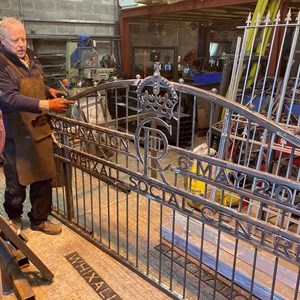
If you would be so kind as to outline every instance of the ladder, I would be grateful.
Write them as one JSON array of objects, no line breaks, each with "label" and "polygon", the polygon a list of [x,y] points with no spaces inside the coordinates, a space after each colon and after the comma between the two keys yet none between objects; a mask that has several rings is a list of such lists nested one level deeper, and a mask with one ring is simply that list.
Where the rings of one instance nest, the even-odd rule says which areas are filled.
[{"label": "ladder", "polygon": [[[259,40],[255,50],[252,49],[255,45],[255,41],[257,28],[253,28],[249,30],[248,39],[246,45],[246,53],[252,53],[255,55],[263,56],[264,55],[268,45],[272,29],[271,27],[270,27],[260,32]],[[267,8],[269,6],[268,16],[267,16],[270,20],[274,20],[279,10],[281,0],[273,0],[267,1],[263,0],[259,0],[255,9],[250,26],[255,26],[259,25],[258,23],[262,21],[262,16],[264,15]],[[254,78],[259,66],[258,63],[253,63],[248,77],[247,86],[250,86],[253,82],[253,78]]]},{"label": "ladder", "polygon": [[[231,77],[230,85],[225,97],[235,101],[236,99],[237,91],[244,68],[245,68],[242,62],[246,55],[263,55],[267,47],[271,33],[271,28],[266,29],[261,32],[260,40],[258,42],[256,50],[253,49],[255,45],[255,41],[259,24],[266,11],[266,10],[269,5],[269,11],[267,16],[270,20],[274,20],[275,17],[278,12],[281,0],[258,0],[253,16],[249,15],[247,22],[251,28],[245,31],[243,39],[244,40],[241,50],[237,44],[236,57],[238,57],[240,51],[240,62],[238,67],[236,58],[235,61],[236,65],[233,66],[233,70],[232,74],[237,74]],[[255,75],[258,70],[259,64],[257,63],[253,63],[248,78],[246,86],[250,86],[253,82]],[[225,112],[223,111],[222,118]]]}]

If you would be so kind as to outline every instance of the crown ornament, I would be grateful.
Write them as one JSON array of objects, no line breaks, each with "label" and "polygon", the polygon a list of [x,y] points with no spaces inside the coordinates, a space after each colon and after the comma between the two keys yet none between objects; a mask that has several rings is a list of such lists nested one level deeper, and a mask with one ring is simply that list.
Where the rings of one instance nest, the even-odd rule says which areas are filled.
[{"label": "crown ornament", "polygon": [[[174,108],[178,101],[178,97],[176,93],[172,83],[165,78],[161,76],[159,70],[160,64],[156,63],[155,66],[154,74],[145,78],[145,79],[140,81],[137,87],[137,93],[138,99],[140,103],[140,107],[143,113],[154,113],[170,119],[173,117],[173,112]],[[161,96],[161,89],[165,89],[165,93]],[[153,88],[150,94],[148,90],[149,87]]]}]

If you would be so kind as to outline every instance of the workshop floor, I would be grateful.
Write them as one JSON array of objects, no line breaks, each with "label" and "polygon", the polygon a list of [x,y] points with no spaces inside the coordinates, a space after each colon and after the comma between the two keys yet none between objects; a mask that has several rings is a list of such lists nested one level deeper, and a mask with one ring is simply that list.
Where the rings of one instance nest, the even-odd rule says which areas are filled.
[{"label": "workshop floor", "polygon": [[[152,299],[161,300],[170,298],[160,291],[100,250],[75,233],[67,227],[60,223],[63,229],[62,234],[56,236],[52,236],[31,230],[27,215],[24,219],[24,232],[29,240],[26,244],[49,269],[54,275],[54,279],[50,283],[41,279],[39,270],[31,263],[22,270],[29,282],[36,300],[53,300],[58,299],[62,300],[111,299],[145,299],[143,300]],[[107,289],[100,294],[91,286],[86,281],[66,257],[76,252],[88,266],[101,278],[101,286],[104,281],[107,285]],[[3,200],[4,186],[4,178],[2,172],[2,168],[0,168],[0,194]],[[11,293],[2,297],[0,293],[0,299],[7,300],[17,299],[14,293]],[[1,202],[0,207],[0,213],[6,220],[6,216],[3,211],[3,207]],[[30,206],[26,200],[25,211],[27,212]],[[108,289],[111,293],[105,293]],[[52,221],[58,223],[56,219]]]}]

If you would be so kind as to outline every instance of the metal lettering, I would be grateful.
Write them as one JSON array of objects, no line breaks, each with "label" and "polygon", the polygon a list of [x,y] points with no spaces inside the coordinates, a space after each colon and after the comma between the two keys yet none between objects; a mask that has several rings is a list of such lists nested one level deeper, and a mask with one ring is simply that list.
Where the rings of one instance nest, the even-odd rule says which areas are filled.
[{"label": "metal lettering", "polygon": [[293,208],[297,209],[297,205],[293,203],[293,195],[299,190],[293,191],[289,187],[280,185],[276,187],[274,193],[269,193],[271,186],[270,182],[264,179],[258,178],[254,178],[256,179],[255,183],[256,185],[252,192],[248,189],[241,186],[242,181],[246,180],[247,176],[246,174],[242,174],[238,175],[233,172],[228,172],[225,168],[220,168],[215,175],[215,178],[213,178],[213,167],[218,167],[210,164],[206,167],[203,166],[204,162],[197,160],[197,169],[195,173],[190,171],[192,165],[192,161],[188,157],[180,156],[177,161],[177,168],[182,171],[187,172],[184,176],[193,178],[195,180],[200,180],[204,178],[211,180],[212,185],[216,182],[222,183],[227,186],[238,188],[242,192],[251,193],[260,197],[266,198],[274,203],[278,203],[286,205]]},{"label": "metal lettering", "polygon": [[274,250],[273,250],[275,254],[281,254],[287,257],[288,258],[292,258],[291,254],[290,254],[289,250],[292,249],[292,245],[291,241],[288,240],[282,237],[278,236],[276,236],[274,244]]},{"label": "metal lettering", "polygon": [[[276,202],[287,204],[291,204],[292,198],[292,193],[290,189],[288,187],[284,186],[278,186],[275,191],[275,194]],[[286,195],[287,195],[287,198],[283,197]]]},{"label": "metal lettering", "polygon": [[86,281],[90,283],[91,283],[93,279],[100,279],[100,277],[94,272],[90,275],[92,276],[84,276],[84,279],[88,280]]},{"label": "metal lettering", "polygon": [[[110,288],[108,287],[104,289],[99,292],[99,295],[104,299],[108,299],[104,296],[104,292],[109,291],[110,291]],[[112,299],[111,297],[110,299]]]},{"label": "metal lettering", "polygon": [[[168,251],[160,252],[165,256],[173,261],[177,264],[182,267],[197,278],[201,279],[201,284],[208,284],[206,285],[212,287],[215,289],[227,299],[230,292],[229,287],[225,285],[222,281],[217,280],[217,284],[214,283],[214,276],[210,274],[204,269],[201,267],[201,263],[192,255],[192,259],[189,258],[189,255],[184,257],[182,254],[177,252],[176,249],[172,249],[172,246],[160,244],[160,245],[153,247],[157,250],[160,251],[162,245],[168,248]],[[234,299],[246,299],[243,295],[236,295]],[[174,259],[174,253],[180,256],[185,259]]]},{"label": "metal lettering", "polygon": [[179,169],[183,170],[184,171],[189,170],[193,163],[192,162],[190,159],[184,156],[180,156],[177,161]]},{"label": "metal lettering", "polygon": [[[151,185],[150,188],[150,194],[154,196],[155,198],[159,199],[163,199],[165,197],[164,194],[164,190],[155,185]],[[160,191],[162,193],[161,197],[159,194],[155,194],[155,188],[159,193]]]},{"label": "metal lettering", "polygon": [[91,161],[92,166],[91,169],[93,172],[99,172],[98,167],[98,163],[95,161]]},{"label": "metal lettering", "polygon": [[82,276],[84,276],[92,272],[94,272],[89,266],[89,270],[86,272],[80,272]]},{"label": "metal lettering", "polygon": [[97,143],[108,146],[112,148],[120,150],[124,152],[129,153],[129,139],[124,138],[120,136],[116,136],[109,133],[103,132],[99,129],[92,129],[88,127],[88,123],[86,126],[82,124],[78,125],[74,122],[70,121],[69,122],[52,119],[52,124],[54,129],[64,132],[71,135]]},{"label": "metal lettering", "polygon": [[62,127],[63,131],[68,132],[69,127],[71,127],[69,123],[64,121]]},{"label": "metal lettering", "polygon": [[147,183],[141,180],[140,180],[138,184],[138,189],[143,192],[148,193],[148,187]]},{"label": "metal lettering", "polygon": [[[209,177],[209,179],[212,175],[212,170],[213,166],[209,164],[208,164],[205,162],[197,160],[196,173],[196,174],[201,175],[203,175],[203,177]],[[206,176],[207,174],[208,172],[208,176]],[[204,167],[203,165],[204,163]]]},{"label": "metal lettering", "polygon": [[[247,227],[246,229],[245,227],[237,218],[235,221],[235,234],[237,235],[241,235],[245,238],[249,240],[251,239],[251,228]],[[240,229],[242,230],[239,230]]]},{"label": "metal lettering", "polygon": [[227,185],[232,185],[228,177],[228,174],[227,174],[225,169],[224,168],[220,168],[217,174],[216,173],[215,181],[218,182],[223,183]]},{"label": "metal lettering", "polygon": [[232,227],[231,225],[230,227],[228,223],[231,222],[232,218],[231,216],[222,212],[220,212],[219,215],[218,226],[222,228],[231,232],[233,228]]},{"label": "metal lettering", "polygon": [[102,285],[106,283],[104,281],[100,281],[100,282],[91,283],[91,286],[94,286],[94,288],[98,293],[98,291],[102,286]]},{"label": "metal lettering", "polygon": [[[120,300],[121,299],[108,285],[87,263],[75,252],[75,253],[67,255],[66,257],[68,260],[89,285],[102,297],[100,298],[107,300],[112,299],[116,299]],[[73,265],[78,262],[80,262],[81,263],[77,265]]]},{"label": "metal lettering", "polygon": [[107,140],[108,134],[100,132],[97,130],[95,131],[95,135],[97,138],[97,143],[100,145],[107,145]]},{"label": "metal lettering", "polygon": [[115,298],[118,297],[116,294],[108,298],[106,298],[106,300],[110,300]]},{"label": "metal lettering", "polygon": [[197,277],[199,276],[200,272],[200,267],[196,265],[197,264],[192,261],[188,260],[186,264],[186,269],[192,274]]},{"label": "metal lettering", "polygon": [[171,194],[169,199],[168,202],[170,205],[175,206],[179,208],[179,205],[177,199],[176,194]]},{"label": "metal lettering", "polygon": [[234,187],[239,188],[243,180],[244,182],[246,179],[246,175],[244,174],[237,174],[234,172],[229,173],[231,174],[233,180],[234,186]]},{"label": "metal lettering", "polygon": [[[140,179],[130,176],[130,187],[140,193],[150,198],[159,202],[166,203],[170,205],[172,207],[180,208],[179,202],[178,202],[176,194],[171,192],[166,192],[166,191],[159,188],[155,185],[150,184],[150,183]],[[153,193],[153,189],[157,189],[156,190],[156,193]],[[162,193],[159,195],[157,193],[158,190]]]},{"label": "metal lettering", "polygon": [[82,261],[82,263],[75,266],[76,270],[77,268],[79,273],[80,273],[89,269],[91,268],[86,264],[86,263]]},{"label": "metal lettering", "polygon": [[111,146],[115,148],[119,148],[119,142],[116,136],[109,135],[111,136],[109,136],[109,140],[110,146]]},{"label": "metal lettering", "polygon": [[85,157],[79,157],[79,165],[84,168],[87,169],[91,169],[89,168],[88,159]]},{"label": "metal lettering", "polygon": [[72,262],[70,263],[72,264],[76,264],[74,263],[80,262],[80,263],[84,261],[81,259],[82,258],[78,256],[77,253],[75,253],[70,257],[67,259]]},{"label": "metal lettering", "polygon": [[120,140],[119,144],[120,150],[125,151],[125,152],[129,153],[129,140],[126,140],[122,138],[119,138]]},{"label": "metal lettering", "polygon": [[[164,168],[161,166],[160,162],[166,157],[167,153],[168,144],[168,140],[165,135],[162,131],[155,128],[144,126],[148,123],[154,124],[158,123],[166,128],[171,135],[171,126],[159,118],[154,117],[152,118],[147,118],[140,122],[135,132],[135,139],[134,141],[135,145],[136,153],[139,159],[144,165],[144,172],[143,170],[144,175],[148,177],[149,170],[155,170],[159,175],[160,173],[161,178],[164,183],[168,184],[165,176],[164,171],[168,169],[170,165]],[[153,136],[156,137],[157,133],[162,140],[163,146],[163,150],[159,152],[160,154],[159,156],[157,151],[155,151],[155,156],[151,155],[151,150],[156,150],[151,148],[151,140]],[[142,128],[144,132],[144,153],[143,158],[140,149],[140,145],[139,145]]]},{"label": "metal lettering", "polygon": [[[254,229],[256,232],[259,231],[260,235],[257,233],[256,235],[252,234],[252,237],[251,237],[253,241],[257,241],[259,244],[263,246],[266,245],[266,238],[268,234],[268,232],[262,228],[261,228],[257,226],[257,227],[254,228]],[[260,237],[260,240],[256,239],[256,236]],[[251,227],[248,223],[247,226],[251,228]]]},{"label": "metal lettering", "polygon": [[79,126],[78,129],[78,133],[77,133],[79,137],[85,137],[85,127]]},{"label": "metal lettering", "polygon": [[[163,159],[166,155],[167,151],[165,146],[164,149],[161,155],[159,156],[152,156],[150,151],[148,150],[154,150],[156,149],[151,149],[151,137],[150,133],[153,131],[157,132],[160,134],[161,132],[157,130],[152,128],[144,127],[144,141],[145,145],[144,158],[142,161],[144,165],[144,175],[148,177],[148,170],[151,169],[155,170],[160,173],[161,177],[166,184],[167,182],[166,178],[163,172],[168,168],[163,169],[161,166],[159,161]],[[164,136],[164,145],[168,144],[166,137],[162,134],[162,139]],[[159,152],[155,151],[155,155],[159,154],[157,153]]]},{"label": "metal lettering", "polygon": [[88,140],[96,142],[95,136],[92,130],[87,130],[87,138]]},{"label": "metal lettering", "polygon": [[[298,208],[293,202],[295,196],[300,190],[296,181],[289,187],[279,184],[283,181],[276,177],[266,176],[267,179],[262,178],[263,172],[256,170],[251,170],[248,175],[246,168],[240,167],[234,171],[235,166],[228,162],[228,167],[216,159],[210,158],[208,163],[192,154],[190,159],[186,150],[181,150],[169,145],[165,135],[160,129],[149,126],[158,124],[167,128],[170,133],[172,128],[159,118],[149,118],[142,121],[136,131],[134,140],[136,153],[130,153],[138,162],[144,164],[143,169],[135,175],[134,170],[120,170],[125,174],[130,174],[128,179],[130,187],[139,193],[149,198],[174,209],[180,210],[193,218],[238,238],[246,239],[250,243],[273,252],[283,257],[300,263],[300,247],[292,233],[286,232],[280,228],[276,234],[272,227],[268,228],[268,224],[262,223],[254,217],[245,215],[239,219],[239,211],[232,209],[232,216],[229,207],[225,208],[212,201],[212,207],[206,198],[191,193],[186,187],[169,184],[166,179],[165,171],[174,172],[174,177],[179,174],[190,179],[203,181],[209,185],[220,187],[225,190],[234,191],[248,200],[261,201],[262,205],[278,207],[285,205],[289,214],[292,214],[290,218],[296,218],[297,212],[288,211],[289,207]],[[66,121],[60,121],[54,120],[53,125],[60,131],[65,132],[67,136],[75,136],[105,145],[110,148],[118,149],[129,153],[129,143],[132,139],[115,135],[94,128]],[[99,163],[90,157],[69,151],[71,164],[91,173],[100,179],[99,175],[108,176],[112,167]],[[163,166],[164,159],[170,150],[174,151],[177,155],[177,166]],[[189,208],[186,203],[187,199],[203,205],[199,212]],[[246,179],[254,180],[255,184],[253,191],[243,186]],[[150,172],[153,170],[157,171],[162,180],[152,180]],[[142,151],[140,147],[142,131],[144,135],[145,146]],[[196,162],[196,173],[191,171],[192,162]],[[235,222],[231,224],[231,218],[235,218]],[[76,266],[79,270],[83,266]]]},{"label": "metal lettering", "polygon": [[[214,185],[215,182],[219,182],[225,185],[224,189],[228,186],[238,188],[243,193],[247,193],[247,198],[251,194],[266,198],[270,201],[274,202],[274,207],[278,203],[297,209],[297,205],[294,204],[294,199],[293,195],[296,195],[299,191],[299,189],[292,189],[286,186],[277,186],[275,189],[275,183],[270,182],[265,179],[254,176],[236,172],[231,172],[230,169],[225,169],[219,166],[217,160],[215,164],[209,163],[211,164],[206,165],[207,163],[199,159],[193,159],[183,155],[178,157],[177,162],[177,172],[181,171],[185,173],[182,175],[187,177],[187,179],[193,178],[193,180],[199,180],[206,179],[206,183]],[[247,178],[248,175],[251,180],[255,179],[255,188],[251,191],[250,189],[243,187],[243,183]],[[194,160],[197,162],[196,172],[190,171]],[[215,178],[213,178],[213,168],[216,168]],[[270,194],[271,186],[274,186],[274,192]],[[207,182],[208,179],[212,182]]]},{"label": "metal lettering", "polygon": [[263,179],[257,179],[256,181],[256,185],[253,191],[253,194],[256,194],[263,197],[269,196],[268,193],[268,189],[269,191],[270,186],[269,182]]},{"label": "metal lettering", "polygon": [[214,215],[217,212],[214,209],[208,206],[203,206],[201,209],[202,217],[209,223],[215,223],[215,221],[212,215],[211,217],[211,213],[212,214]]},{"label": "metal lettering", "polygon": [[103,175],[108,176],[108,173],[107,173],[105,165],[102,165],[100,173]]},{"label": "metal lettering", "polygon": [[[241,237],[249,241],[254,245],[271,250],[277,254],[300,263],[300,253],[291,255],[293,247],[299,247],[298,244],[287,238],[284,240],[279,234],[277,235],[263,227],[255,227],[250,216],[247,220],[241,221],[235,215],[235,222],[231,226],[230,218],[234,218],[230,214],[216,208],[213,208],[205,204],[206,200],[200,197],[193,196],[192,201],[204,205],[196,214],[194,210],[190,210],[186,205],[187,198],[184,196],[179,196],[177,190],[166,184],[147,181],[146,179],[138,178],[134,176],[129,176],[130,188],[134,190],[138,193],[158,202],[181,211],[204,223],[206,223],[222,231],[229,233],[238,238]],[[107,166],[98,164],[89,158],[83,157],[75,153],[71,153],[71,162],[83,168],[91,169],[105,176],[110,173]],[[283,186],[276,186],[277,194],[276,198],[282,197],[283,194],[290,195],[290,190]],[[261,189],[255,191],[261,193],[269,183],[264,180],[261,184],[258,179],[257,183]],[[219,181],[226,175],[225,168],[220,172]],[[235,176],[236,180],[240,181],[243,176]],[[266,241],[267,236],[269,241],[276,241],[275,245]],[[182,157],[181,162],[187,162],[186,158]],[[290,201],[290,196],[283,199]],[[183,193],[190,194],[180,191]]]},{"label": "metal lettering", "polygon": [[129,178],[131,185],[130,184],[131,187],[136,189],[137,187],[136,179],[137,180],[135,177],[130,176]]}]

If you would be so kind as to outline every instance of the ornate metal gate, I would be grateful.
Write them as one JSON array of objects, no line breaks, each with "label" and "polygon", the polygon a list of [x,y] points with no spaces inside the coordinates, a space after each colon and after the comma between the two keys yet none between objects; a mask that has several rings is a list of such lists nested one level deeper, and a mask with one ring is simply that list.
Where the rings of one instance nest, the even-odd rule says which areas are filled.
[{"label": "ornate metal gate", "polygon": [[[153,75],[144,79],[118,80],[98,85],[75,96],[77,103],[68,116],[52,115],[52,121],[57,141],[56,155],[58,171],[55,193],[54,214],[86,238],[174,298],[207,299],[297,299],[299,295],[300,270],[299,209],[300,174],[299,169],[300,141],[299,135],[299,56],[296,45],[299,41],[299,16],[297,24],[291,24],[289,19],[283,26],[266,18],[264,25],[246,26],[242,47],[238,46],[228,98],[179,82],[171,82],[160,76],[158,67]],[[279,26],[292,35],[284,78],[279,77],[279,61],[275,77],[270,79],[267,75],[259,81],[258,76],[263,65],[267,73],[272,55],[263,61],[263,52],[254,54],[253,47],[247,49],[243,43],[249,42],[248,32],[255,31],[250,45],[255,45],[255,35],[264,36],[271,27],[274,39]],[[207,132],[203,137],[197,130],[197,123],[203,114],[196,114],[200,103],[208,104]],[[237,91],[242,85],[241,96]],[[298,64],[293,72],[295,60]],[[282,51],[285,46],[283,39]]]}]

